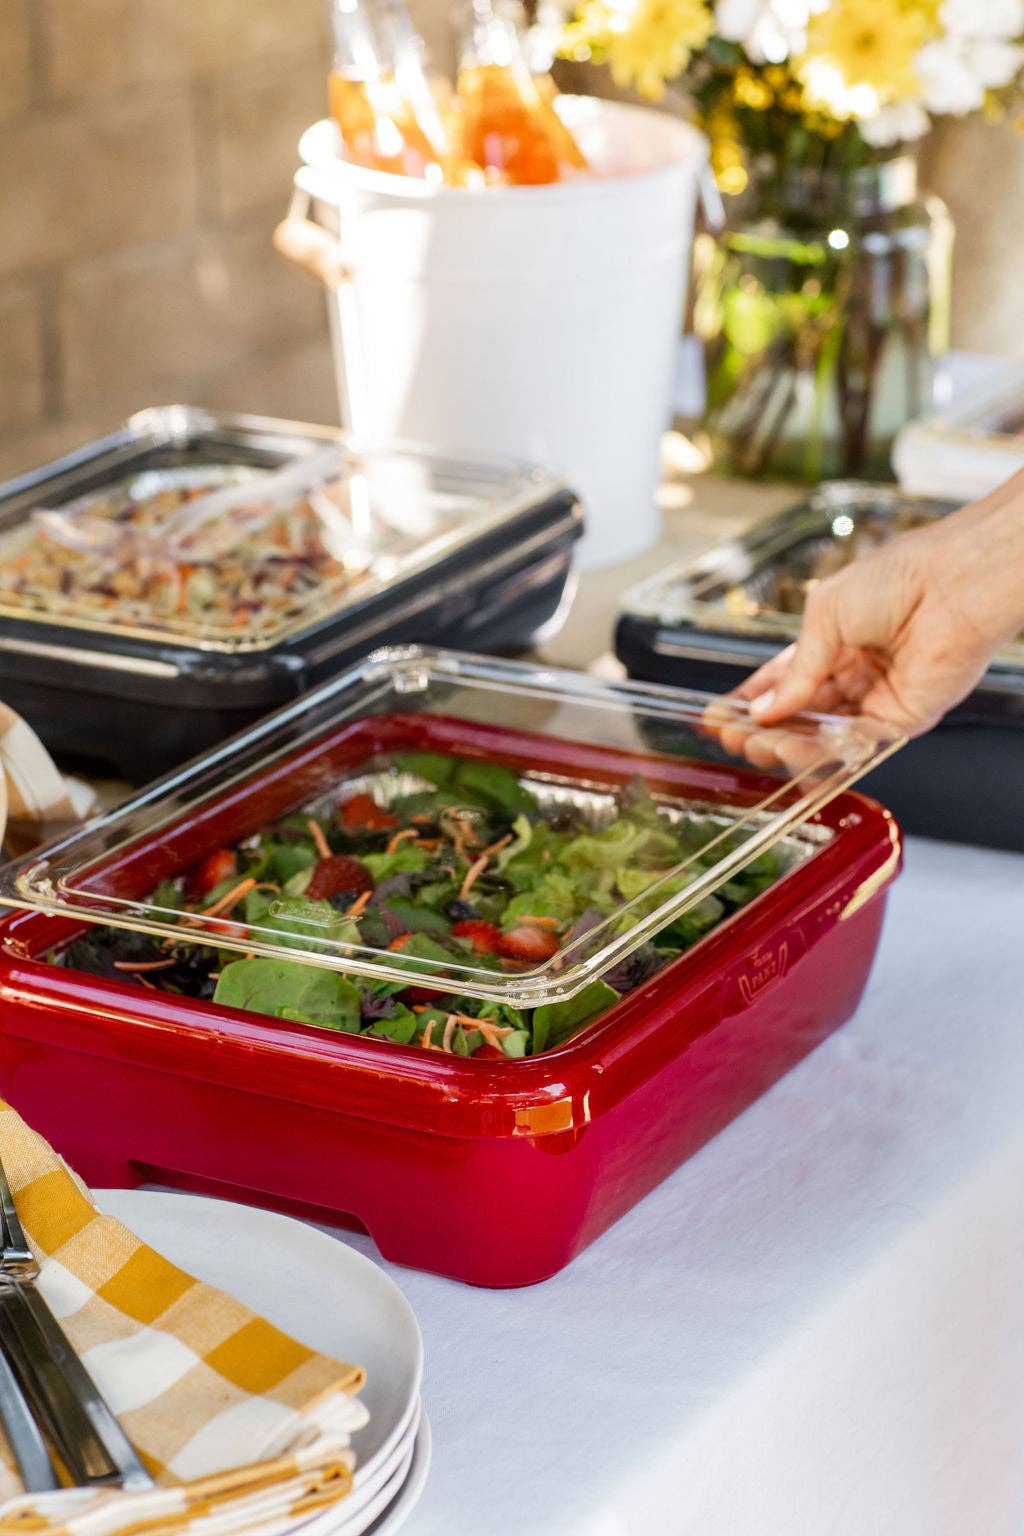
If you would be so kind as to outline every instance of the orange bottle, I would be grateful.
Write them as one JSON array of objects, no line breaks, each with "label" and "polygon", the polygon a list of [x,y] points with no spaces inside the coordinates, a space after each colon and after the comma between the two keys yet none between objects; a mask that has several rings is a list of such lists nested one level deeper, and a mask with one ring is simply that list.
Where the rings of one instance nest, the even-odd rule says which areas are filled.
[{"label": "orange bottle", "polygon": [[441,179],[444,172],[439,153],[413,113],[393,75],[385,71],[381,59],[381,49],[370,20],[359,0],[333,0],[332,11],[335,59],[329,80],[329,110],[339,130],[344,158],[367,168],[403,175]]},{"label": "orange bottle", "polygon": [[403,122],[417,142],[428,144],[433,159],[426,172],[428,179],[460,180],[459,170],[446,117],[450,109],[450,87],[447,81],[430,77],[425,42],[413,24],[404,0],[377,0],[387,70],[396,87],[402,103]]},{"label": "orange bottle", "polygon": [[568,126],[564,123],[555,106],[559,91],[551,72],[564,22],[563,6],[550,0],[539,0],[534,22],[526,34],[525,56],[546,113],[545,121],[563,163],[577,171],[585,171],[590,168],[587,159]]},{"label": "orange bottle", "polygon": [[545,102],[527,63],[514,20],[507,10],[499,10],[488,0],[471,0],[462,42],[458,80],[462,156],[480,167],[488,183],[543,184],[557,181],[577,168],[560,145],[561,135],[552,120],[556,115],[550,104]]}]

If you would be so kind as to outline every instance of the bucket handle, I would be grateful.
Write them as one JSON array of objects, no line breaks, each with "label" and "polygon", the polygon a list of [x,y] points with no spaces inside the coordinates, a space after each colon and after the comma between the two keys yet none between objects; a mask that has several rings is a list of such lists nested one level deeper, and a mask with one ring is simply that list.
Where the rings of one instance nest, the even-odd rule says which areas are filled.
[{"label": "bucket handle", "polygon": [[710,165],[705,162],[700,171],[698,181],[698,195],[705,228],[710,234],[719,234],[724,230],[726,223],[726,214],[723,200]]},{"label": "bucket handle", "polygon": [[[294,203],[288,215],[276,228],[273,235],[273,243],[276,250],[289,261],[319,281],[330,292],[334,294],[342,284],[351,282],[353,273],[342,257],[340,239],[306,216],[306,211],[297,211]],[[307,197],[300,193],[296,197]]]},{"label": "bucket handle", "polygon": [[317,280],[327,292],[329,325],[342,424],[353,443],[368,448],[371,438],[371,424],[365,355],[362,345],[353,270],[343,257],[340,239],[308,216],[314,199],[305,189],[296,186],[287,216],[273,232],[273,245],[282,256]]}]

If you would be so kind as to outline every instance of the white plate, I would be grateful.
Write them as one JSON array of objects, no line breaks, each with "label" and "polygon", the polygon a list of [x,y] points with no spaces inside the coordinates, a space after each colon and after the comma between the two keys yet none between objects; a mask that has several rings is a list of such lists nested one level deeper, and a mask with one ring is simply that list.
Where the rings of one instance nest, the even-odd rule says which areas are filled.
[{"label": "white plate", "polygon": [[356,1511],[361,1510],[373,1500],[386,1485],[392,1498],[397,1490],[398,1484],[395,1480],[400,1471],[403,1477],[408,1470],[421,1417],[421,1403],[417,1401],[414,1413],[394,1450],[383,1460],[378,1459],[373,1469],[360,1480],[358,1463],[353,1489],[344,1502],[344,1514],[349,1518]]},{"label": "white plate", "polygon": [[[414,1452],[414,1442],[410,1442],[406,1454],[390,1479],[358,1511],[350,1508],[352,1495],[342,1501],[330,1511],[334,1521],[327,1532],[322,1532],[320,1536],[362,1536],[389,1508],[397,1499],[410,1473]],[[293,1536],[306,1536],[307,1528],[303,1526],[294,1531]]]},{"label": "white plate", "polygon": [[383,1464],[402,1460],[394,1455],[409,1430],[418,1403],[422,1373],[422,1342],[414,1314],[399,1288],[374,1263],[334,1238],[303,1223],[267,1210],[191,1195],[139,1190],[98,1190],[94,1194],[100,1209],[119,1218],[150,1245],[183,1269],[239,1298],[279,1327],[313,1349],[366,1367],[368,1384],[360,1395],[370,1415],[369,1424],[354,1437],[357,1487],[373,1479]]},{"label": "white plate", "polygon": [[393,1536],[403,1526],[422,1495],[432,1460],[432,1437],[429,1421],[425,1412],[421,1416],[419,1429],[416,1438],[412,1462],[409,1473],[398,1497],[375,1523],[366,1529],[364,1536]]},{"label": "white plate", "polygon": [[410,1463],[403,1477],[396,1477],[397,1496],[390,1495],[392,1501],[382,1505],[382,1512],[369,1524],[354,1523],[350,1525],[343,1523],[346,1501],[341,1501],[337,1506],[297,1529],[292,1536],[394,1536],[405,1523],[421,1496],[425,1485],[432,1457],[432,1438],[427,1415],[422,1413]]}]

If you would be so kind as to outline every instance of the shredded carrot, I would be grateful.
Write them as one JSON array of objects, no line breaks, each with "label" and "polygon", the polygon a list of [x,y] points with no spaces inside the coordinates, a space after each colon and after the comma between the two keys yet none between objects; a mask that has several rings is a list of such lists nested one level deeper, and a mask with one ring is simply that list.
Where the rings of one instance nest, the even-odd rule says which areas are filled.
[{"label": "shredded carrot", "polygon": [[[514,1026],[500,1026],[491,1018],[486,1016],[479,1018],[456,1011],[446,1016],[467,1029],[478,1029],[484,1034],[500,1038],[516,1032]],[[428,1010],[431,1005],[413,1005],[411,1012],[418,1014]]]},{"label": "shredded carrot", "polygon": [[172,958],[153,961],[134,963],[136,962],[114,961],[114,969],[128,973],[141,973],[165,969],[178,963]]},{"label": "shredded carrot", "polygon": [[457,1026],[457,1022],[456,1017],[452,1014],[447,1014],[442,1041],[442,1051],[451,1052],[451,1043],[454,1032]]},{"label": "shredded carrot", "polygon": [[484,850],[472,864],[466,874],[459,892],[460,899],[465,900],[470,890],[477,879],[486,868],[492,855],[512,841],[512,834],[507,834]]},{"label": "shredded carrot", "polygon": [[432,1045],[431,1036],[436,1022],[432,1020],[427,1023],[421,1043],[421,1048],[430,1049]]},{"label": "shredded carrot", "polygon": [[516,923],[525,923],[546,929],[557,930],[563,925],[558,920],[552,917],[531,915],[524,914],[516,918]]},{"label": "shredded carrot", "polygon": [[390,854],[394,853],[403,841],[407,841],[411,838],[416,839],[418,835],[414,828],[407,828],[400,831],[396,832],[389,842],[386,848],[386,852]]},{"label": "shredded carrot", "polygon": [[309,818],[306,823],[320,859],[324,860],[331,857],[331,850],[327,842],[322,828],[315,819]]},{"label": "shredded carrot", "polygon": [[434,821],[434,817],[427,813],[418,813],[410,818],[412,823],[420,825],[430,824]]},{"label": "shredded carrot", "polygon": [[485,850],[471,865],[466,874],[461,885],[459,895],[460,899],[465,900],[473,885],[486,868],[490,860],[490,855]]},{"label": "shredded carrot", "polygon": [[472,815],[455,809],[448,809],[442,813],[442,825],[446,817],[453,829],[451,836],[458,857],[470,860],[470,855],[467,851],[467,847],[479,846],[479,841],[475,833]]},{"label": "shredded carrot", "polygon": [[350,919],[359,917],[364,911],[367,905],[372,898],[374,893],[372,889],[363,892],[349,908],[343,916]]},{"label": "shredded carrot", "polygon": [[183,920],[185,926],[202,926],[207,919],[222,916],[233,909],[239,901],[255,888],[256,881],[248,876],[223,895],[209,907],[197,913],[186,914]]}]

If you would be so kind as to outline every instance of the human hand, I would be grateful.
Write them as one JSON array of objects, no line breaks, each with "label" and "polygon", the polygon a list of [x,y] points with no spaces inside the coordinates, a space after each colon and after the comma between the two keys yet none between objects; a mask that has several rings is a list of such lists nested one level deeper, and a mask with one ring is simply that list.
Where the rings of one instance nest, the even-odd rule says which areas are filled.
[{"label": "human hand", "polygon": [[905,534],[809,589],[799,640],[749,677],[735,693],[750,703],[752,715],[760,724],[771,725],[800,710],[864,714],[913,736],[927,731],[977,684],[998,647],[1024,627],[1024,471],[989,496],[922,529]]}]

